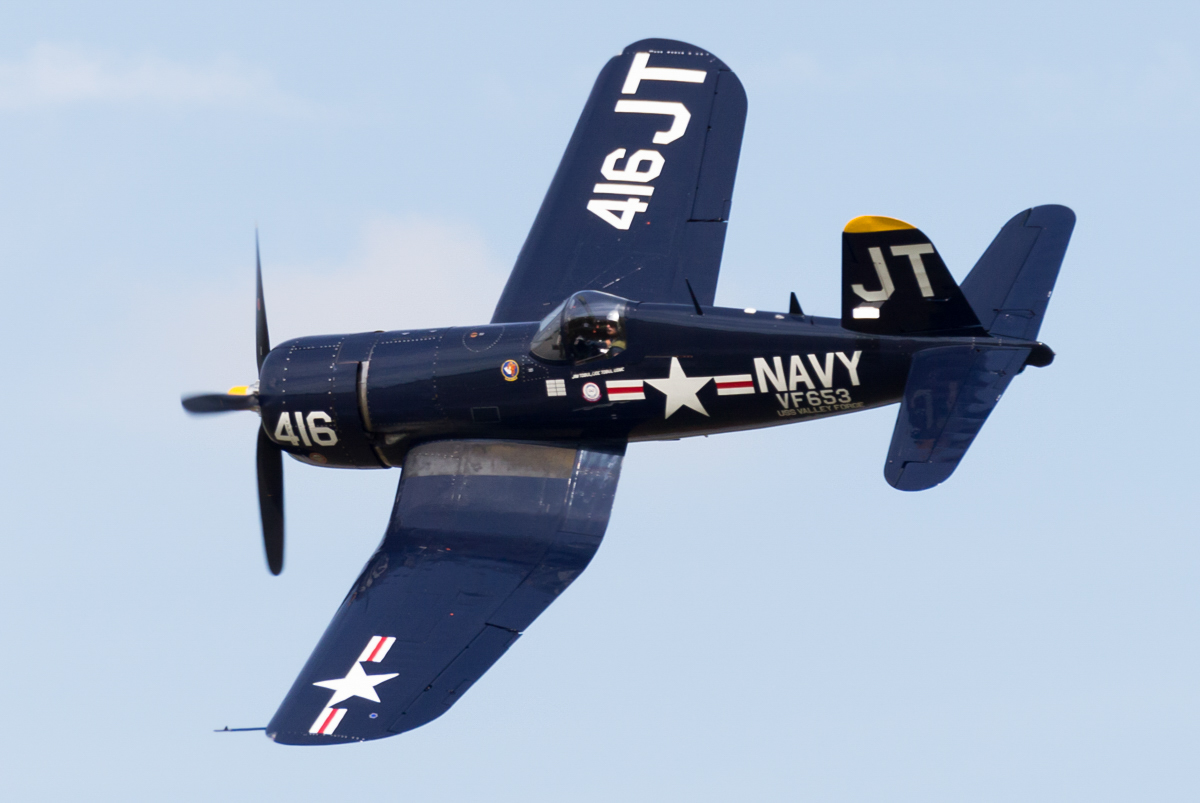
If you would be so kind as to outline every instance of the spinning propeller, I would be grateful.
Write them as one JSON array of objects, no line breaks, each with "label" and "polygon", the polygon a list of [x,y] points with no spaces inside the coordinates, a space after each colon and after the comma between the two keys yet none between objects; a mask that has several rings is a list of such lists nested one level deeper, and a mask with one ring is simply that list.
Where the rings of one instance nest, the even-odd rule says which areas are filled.
[{"label": "spinning propeller", "polygon": [[[264,428],[259,426],[256,461],[258,493],[264,544],[268,566],[273,575],[279,575],[283,567],[284,534],[282,450],[268,436]],[[235,387],[223,394],[202,394],[183,397],[182,406],[190,413],[201,414],[260,409],[258,392],[259,382],[252,385]],[[256,230],[256,357],[259,373],[270,348],[264,301],[258,238]]]}]

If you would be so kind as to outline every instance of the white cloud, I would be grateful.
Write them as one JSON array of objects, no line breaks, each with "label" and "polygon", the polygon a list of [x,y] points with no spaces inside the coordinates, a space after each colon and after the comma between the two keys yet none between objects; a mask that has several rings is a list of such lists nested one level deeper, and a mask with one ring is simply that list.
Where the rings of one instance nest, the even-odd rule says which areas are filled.
[{"label": "white cloud", "polygon": [[342,265],[265,265],[267,299],[272,316],[279,310],[283,336],[380,329],[423,328],[484,323],[489,319],[507,276],[508,266],[501,266],[490,253],[481,234],[468,226],[420,216],[391,217],[381,216],[369,220],[362,228],[359,244]]},{"label": "white cloud", "polygon": [[805,51],[766,56],[743,74],[753,77],[754,85],[849,98],[855,104],[867,98],[889,95],[910,100],[917,97],[947,102],[991,104],[998,115],[1033,114],[1046,118],[1108,123],[1118,120],[1152,123],[1159,118],[1196,122],[1200,96],[1200,69],[1195,48],[1168,44],[1149,52],[1127,53],[1098,70],[1061,59],[1044,59],[1039,62],[1018,61],[1001,69],[982,55],[975,59],[957,60],[926,52],[856,56],[818,56]]},{"label": "white cloud", "polygon": [[[269,232],[263,242],[264,291],[272,344],[299,336],[384,330],[429,328],[487,323],[511,268],[492,255],[480,233],[468,226],[431,218],[378,216],[364,223],[357,243],[345,259],[334,263],[285,264],[273,258]],[[245,279],[227,287],[213,287],[197,292],[194,285],[170,290],[146,307],[139,303],[128,315],[136,317],[138,309],[170,311],[170,322],[132,324],[134,329],[172,331],[172,335],[161,342],[161,364],[174,366],[167,381],[180,383],[169,391],[224,387],[244,381],[253,364],[253,253],[247,250]]]},{"label": "white cloud", "polygon": [[229,56],[221,56],[202,64],[188,64],[151,56],[132,58],[94,55],[58,45],[42,43],[36,46],[21,60],[0,61],[0,109],[19,109],[85,103],[109,102],[220,106],[258,105],[277,110],[302,107],[304,103],[282,92],[269,72]]}]

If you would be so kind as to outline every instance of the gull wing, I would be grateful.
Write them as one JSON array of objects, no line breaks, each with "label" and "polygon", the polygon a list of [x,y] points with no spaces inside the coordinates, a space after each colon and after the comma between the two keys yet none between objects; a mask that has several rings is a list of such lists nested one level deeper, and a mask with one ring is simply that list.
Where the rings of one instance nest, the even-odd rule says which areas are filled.
[{"label": "gull wing", "polygon": [[540,320],[568,295],[579,290],[600,290],[635,300],[689,304],[688,281],[701,304],[713,304],[746,113],[746,96],[735,74],[714,55],[684,42],[649,38],[631,45],[606,65],[596,82],[495,311],[492,323]]},{"label": "gull wing", "polygon": [[284,744],[331,744],[388,737],[418,727],[445,713],[589,563],[606,531],[625,444],[570,446],[459,440],[414,447],[406,459],[391,519],[384,539],[343,602],[267,729],[267,736]]}]

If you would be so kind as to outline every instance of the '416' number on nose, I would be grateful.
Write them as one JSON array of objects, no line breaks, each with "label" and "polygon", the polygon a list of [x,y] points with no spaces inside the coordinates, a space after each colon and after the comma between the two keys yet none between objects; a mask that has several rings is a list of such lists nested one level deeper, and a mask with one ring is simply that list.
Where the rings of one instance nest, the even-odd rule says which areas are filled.
[{"label": "'416' number on nose", "polygon": [[306,414],[299,412],[284,412],[280,417],[274,431],[274,441],[281,443],[287,443],[293,446],[305,445],[332,446],[337,444],[338,438],[335,429],[322,425],[332,423],[332,419],[326,412],[314,411]]}]

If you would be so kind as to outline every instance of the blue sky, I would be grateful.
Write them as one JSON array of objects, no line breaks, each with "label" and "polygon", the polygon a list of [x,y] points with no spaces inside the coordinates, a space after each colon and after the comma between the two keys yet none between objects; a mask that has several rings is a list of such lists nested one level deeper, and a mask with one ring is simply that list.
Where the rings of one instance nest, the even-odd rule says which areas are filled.
[{"label": "blue sky", "polygon": [[[344,795],[413,800],[1196,800],[1200,728],[1200,550],[1196,544],[1194,244],[1200,125],[1200,13],[1185,3],[1144,3],[1122,10],[1081,3],[903,4],[628,3],[578,4],[44,3],[0,7],[0,329],[9,352],[4,420],[1,684],[8,690],[0,749],[7,793],[20,800],[325,800]],[[275,579],[263,567],[253,479],[254,417],[187,418],[178,395],[252,380],[253,228],[259,224],[273,336],[486,322],[599,68],[626,44],[651,35],[682,39],[712,50],[740,74],[751,103],[717,303],[780,310],[792,289],[815,314],[837,314],[841,226],[857,214],[895,215],[923,228],[960,279],[1009,216],[1035,203],[1067,203],[1080,219],[1041,335],[1060,355],[1052,367],[1019,376],[951,481],[920,495],[895,492],[881,478],[895,407],[802,426],[631,448],[606,541],[590,568],[450,714],[415,732],[373,744],[318,750],[275,746],[257,734],[212,735],[211,728],[265,724],[385,527],[398,472],[329,472],[288,464],[289,566]]]}]

